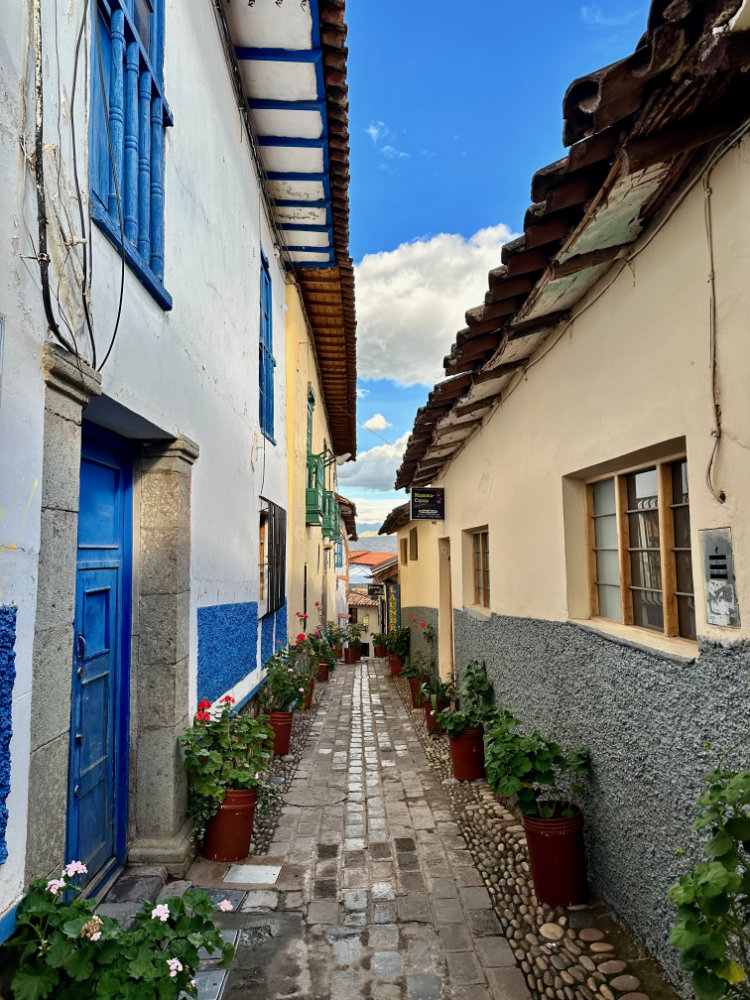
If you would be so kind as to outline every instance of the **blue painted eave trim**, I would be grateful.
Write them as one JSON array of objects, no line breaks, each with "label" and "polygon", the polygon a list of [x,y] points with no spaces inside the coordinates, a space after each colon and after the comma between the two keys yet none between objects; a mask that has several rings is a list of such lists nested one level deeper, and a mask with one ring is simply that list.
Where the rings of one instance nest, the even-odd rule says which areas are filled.
[{"label": "blue painted eave trim", "polygon": [[319,61],[323,53],[317,48],[303,49],[288,49],[261,47],[235,46],[235,55],[240,60],[277,61],[308,63]]},{"label": "blue painted eave trim", "polygon": [[288,245],[287,244],[286,249],[291,252],[300,252],[322,254],[327,254],[331,259],[333,251],[331,247],[325,246]]},{"label": "blue painted eave trim", "polygon": [[283,231],[301,231],[327,233],[332,239],[332,226],[328,225],[301,223],[294,223],[286,222],[279,225],[279,228]]},{"label": "blue painted eave trim", "polygon": [[315,138],[308,138],[268,135],[259,135],[258,144],[262,146],[301,148],[322,148],[327,151],[327,140],[325,137]]},{"label": "blue painted eave trim", "polygon": [[[173,301],[171,296],[157,277],[144,263],[142,259],[131,247],[126,239],[124,245],[126,262],[144,286],[165,312],[173,309]],[[109,217],[95,200],[91,200],[91,218],[119,253],[122,247],[119,226],[115,227]]]},{"label": "blue painted eave trim", "polygon": [[290,269],[293,270],[299,268],[329,269],[335,265],[335,259],[328,262],[309,262],[305,261],[293,262],[290,263]]},{"label": "blue painted eave trim", "polygon": [[247,101],[249,109],[260,110],[286,110],[309,111],[316,111],[325,117],[326,109],[326,102],[323,100],[307,100],[289,101],[274,99],[248,98]]}]

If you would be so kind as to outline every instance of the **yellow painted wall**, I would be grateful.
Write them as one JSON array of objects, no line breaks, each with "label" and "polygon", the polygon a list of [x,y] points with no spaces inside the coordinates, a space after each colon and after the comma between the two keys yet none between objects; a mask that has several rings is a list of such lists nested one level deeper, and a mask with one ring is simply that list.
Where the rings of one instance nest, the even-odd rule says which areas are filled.
[{"label": "yellow painted wall", "polygon": [[[438,607],[438,539],[443,533],[441,522],[420,521],[412,522],[398,531],[399,578],[401,603],[402,608],[422,606]],[[406,541],[407,549],[409,544],[409,534],[412,527],[418,530],[418,561],[409,560],[406,565],[401,560],[402,542]]]},{"label": "yellow painted wall", "polygon": [[[334,567],[334,548],[328,540],[324,540],[320,526],[306,525],[305,494],[307,479],[307,386],[311,384],[316,401],[313,413],[313,431],[312,446],[314,454],[322,452],[325,440],[330,445],[331,437],[315,355],[298,288],[292,281],[287,286],[287,411],[289,499],[288,522],[288,584],[289,634],[292,639],[297,630],[295,614],[303,610],[304,566],[308,566],[307,611],[309,616],[308,631],[312,631],[318,624],[318,610],[314,606],[316,601],[323,603],[323,589],[327,594],[328,619],[335,619],[336,597],[336,571]],[[335,469],[335,465],[327,473],[329,489],[334,487]]]},{"label": "yellow painted wall", "polygon": [[[717,503],[705,485],[706,470],[713,445],[709,326],[709,266],[702,186],[698,185],[645,250],[518,384],[434,484],[446,487],[445,533],[451,537],[453,605],[463,608],[465,577],[471,572],[462,531],[489,525],[492,612],[554,620],[588,617],[586,547],[582,481],[568,476],[671,439],[685,438],[690,490],[692,549],[698,636],[729,640],[750,636],[750,225],[750,144],[747,140],[717,163],[711,178],[717,305],[717,366],[724,429],[713,481],[726,493],[726,503]],[[699,529],[731,526],[742,629],[719,628],[706,623]],[[437,581],[424,545],[417,572],[401,566],[403,601],[438,606]],[[613,625],[610,629],[659,648],[695,649],[695,644],[661,638],[654,632]]]}]

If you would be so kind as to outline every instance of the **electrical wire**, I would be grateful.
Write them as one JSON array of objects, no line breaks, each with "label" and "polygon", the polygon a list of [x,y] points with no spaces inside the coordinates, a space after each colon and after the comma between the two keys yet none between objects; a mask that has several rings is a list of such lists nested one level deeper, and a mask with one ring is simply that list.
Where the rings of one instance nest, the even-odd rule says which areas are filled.
[{"label": "electrical wire", "polygon": [[82,280],[81,289],[83,309],[89,333],[92,352],[92,367],[97,368],[97,357],[94,330],[89,307],[89,297],[90,279],[88,266],[90,242],[90,228],[87,240],[86,235],[85,214],[78,169],[77,140],[75,118],[75,104],[77,89],[78,71],[80,48],[86,24],[88,4],[84,4],[83,13],[76,41],[74,53],[74,68],[71,92],[71,132],[73,169],[75,188],[78,205],[82,240]]},{"label": "electrical wire", "polygon": [[97,50],[98,70],[104,113],[109,152],[116,198],[120,231],[120,242],[121,272],[118,307],[114,329],[105,356],[97,369],[100,373],[108,359],[113,348],[118,331],[122,313],[124,295],[125,273],[125,242],[123,216],[119,184],[110,127],[108,105],[105,88],[99,29],[99,19],[97,15],[94,20],[94,26]]},{"label": "electrical wire", "polygon": [[39,247],[37,257],[39,263],[43,302],[49,330],[58,342],[70,352],[77,355],[76,347],[62,333],[52,308],[49,277],[49,269],[50,259],[47,248],[47,221],[43,155],[44,149],[43,130],[44,103],[42,65],[43,59],[43,41],[41,17],[41,0],[32,0],[32,11],[34,58],[35,119],[35,150],[34,171],[37,196],[38,225],[39,229]]}]

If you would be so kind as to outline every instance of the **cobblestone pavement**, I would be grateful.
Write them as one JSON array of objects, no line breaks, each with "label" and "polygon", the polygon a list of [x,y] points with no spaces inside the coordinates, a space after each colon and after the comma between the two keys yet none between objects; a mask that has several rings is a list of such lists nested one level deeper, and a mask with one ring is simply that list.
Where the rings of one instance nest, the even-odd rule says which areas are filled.
[{"label": "cobblestone pavement", "polygon": [[237,911],[220,916],[228,939],[236,939],[237,954],[226,973],[206,967],[200,975],[201,995],[226,1000],[273,1000],[277,998],[349,1000],[363,996],[377,1000],[527,1000],[530,996],[453,815],[438,773],[430,767],[409,715],[382,663],[370,661],[338,668],[323,693],[306,751],[293,780],[269,852],[227,872],[229,866],[197,860],[187,877],[192,883],[236,900]]}]

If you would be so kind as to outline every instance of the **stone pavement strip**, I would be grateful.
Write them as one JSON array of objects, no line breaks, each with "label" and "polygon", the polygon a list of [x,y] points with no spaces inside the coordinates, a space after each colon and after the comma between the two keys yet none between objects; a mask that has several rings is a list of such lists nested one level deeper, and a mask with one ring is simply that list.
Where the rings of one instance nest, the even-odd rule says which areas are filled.
[{"label": "stone pavement strip", "polygon": [[530,996],[452,812],[438,775],[430,768],[410,718],[382,664],[369,661],[350,667],[340,666],[326,686],[306,750],[293,780],[269,852],[229,871],[236,882],[225,881],[230,866],[197,860],[187,877],[193,884],[233,898],[239,908],[219,918],[229,940],[236,936],[237,955],[226,972],[206,966],[198,979],[202,997],[226,1000],[329,1000],[526,1000]]}]

